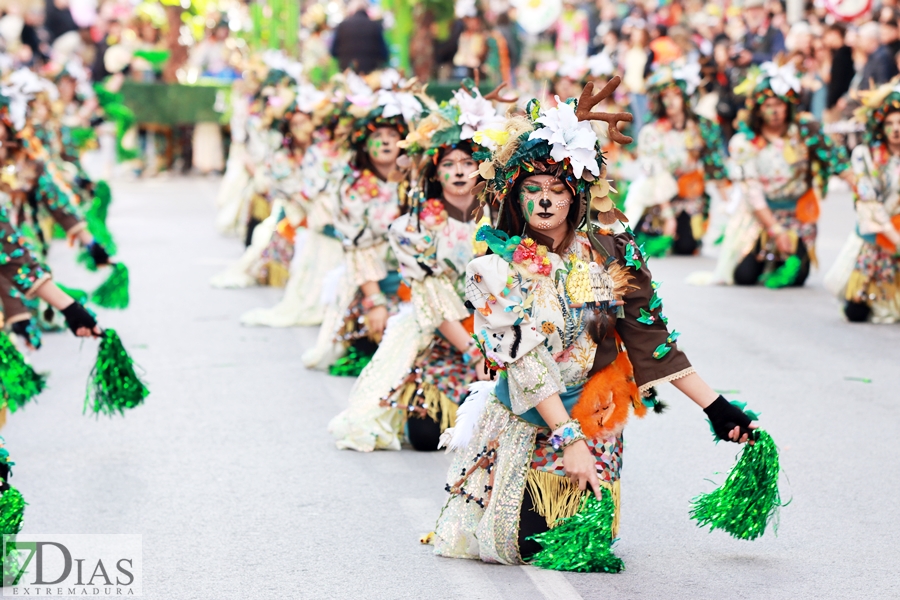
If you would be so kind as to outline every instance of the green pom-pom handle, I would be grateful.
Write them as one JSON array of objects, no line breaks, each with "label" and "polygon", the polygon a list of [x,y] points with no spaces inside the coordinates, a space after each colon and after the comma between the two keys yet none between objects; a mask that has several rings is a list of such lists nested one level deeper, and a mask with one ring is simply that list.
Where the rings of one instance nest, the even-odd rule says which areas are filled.
[{"label": "green pom-pom handle", "polygon": [[46,384],[46,376],[36,372],[25,360],[6,333],[0,332],[0,400],[11,412],[15,412],[42,392]]},{"label": "green pom-pom handle", "polygon": [[583,497],[580,509],[575,515],[559,521],[555,527],[546,532],[529,537],[541,544],[542,550],[534,555],[530,564],[541,568],[561,571],[617,573],[624,570],[624,562],[614,554],[612,547],[615,541],[612,534],[612,526],[615,513],[615,504],[609,492],[605,488],[602,492],[602,500],[598,500],[594,494],[587,494]]},{"label": "green pom-pom handle", "polygon": [[84,407],[84,413],[90,411],[98,415],[102,413],[110,416],[117,414],[124,415],[125,410],[139,406],[150,393],[135,371],[133,360],[125,349],[117,333],[111,329],[106,329],[102,335],[95,364],[89,378]]},{"label": "green pom-pom handle", "polygon": [[112,272],[105,282],[96,289],[91,296],[91,301],[98,306],[111,309],[122,309],[127,308],[130,302],[129,288],[130,284],[129,272],[126,266],[122,263],[117,263],[112,266]]},{"label": "green pom-pom handle", "polygon": [[780,471],[779,452],[770,435],[766,431],[758,430],[754,444],[744,444],[736,464],[731,470],[723,484],[708,494],[702,494],[692,499],[690,517],[697,521],[699,528],[708,527],[712,530],[721,529],[737,539],[754,540],[763,535],[771,522],[776,530],[778,508],[788,505],[782,502],[778,485]]}]

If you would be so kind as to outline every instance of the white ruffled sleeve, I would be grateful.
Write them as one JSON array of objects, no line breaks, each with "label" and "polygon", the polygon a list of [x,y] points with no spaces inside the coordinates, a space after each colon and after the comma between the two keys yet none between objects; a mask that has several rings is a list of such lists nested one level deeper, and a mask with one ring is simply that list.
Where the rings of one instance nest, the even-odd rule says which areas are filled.
[{"label": "white ruffled sleeve", "polygon": [[744,133],[739,132],[733,136],[729,144],[729,153],[730,157],[726,164],[729,177],[732,181],[742,183],[745,191],[744,197],[753,210],[760,210],[768,206],[756,166],[755,157],[758,151]]},{"label": "white ruffled sleeve", "polygon": [[411,291],[411,301],[415,309],[418,322],[424,332],[436,328],[446,321],[460,321],[468,317],[469,313],[449,276],[440,266],[437,259],[436,237],[439,233],[421,226],[417,228],[411,221],[412,217],[408,214],[399,217],[391,224],[388,235],[392,250],[399,263],[402,276],[409,283]]},{"label": "white ruffled sleeve", "polygon": [[883,232],[890,223],[890,217],[880,200],[881,192],[878,180],[871,172],[872,158],[869,148],[864,144],[856,147],[851,154],[851,167],[856,178],[856,189],[857,195],[856,208],[859,233],[863,235],[869,235]]},{"label": "white ruffled sleeve", "polygon": [[388,243],[382,236],[376,235],[368,224],[367,201],[371,194],[358,174],[342,184],[334,214],[334,226],[341,238],[345,252],[345,263],[349,277],[356,287],[371,281],[380,281],[389,275],[385,259]]},{"label": "white ruffled sleeve", "polygon": [[489,255],[474,259],[468,265],[466,275],[466,298],[476,308],[474,334],[491,366],[507,371],[512,409],[517,415],[525,412],[550,396],[565,390],[558,366],[544,345],[545,335],[538,330],[531,317],[530,300],[522,291],[522,277],[514,267],[497,255]]}]

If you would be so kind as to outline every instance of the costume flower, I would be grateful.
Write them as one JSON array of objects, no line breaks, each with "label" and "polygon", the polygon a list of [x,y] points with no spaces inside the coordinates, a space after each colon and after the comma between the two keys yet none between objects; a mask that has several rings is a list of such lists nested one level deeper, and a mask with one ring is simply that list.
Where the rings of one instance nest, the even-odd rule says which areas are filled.
[{"label": "costume flower", "polygon": [[454,92],[453,96],[457,103],[459,111],[457,122],[462,128],[459,139],[465,140],[472,139],[478,131],[500,123],[503,119],[499,116],[491,103],[483,97],[476,88],[473,95],[462,89]]},{"label": "costume flower", "polygon": [[801,88],[800,81],[796,74],[796,70],[793,63],[789,63],[779,66],[772,62],[766,62],[761,65],[761,70],[764,76],[769,79],[769,85],[778,96],[786,96],[791,90],[795,93],[799,93]]},{"label": "costume flower", "polygon": [[685,86],[685,90],[688,95],[692,95],[697,89],[701,82],[701,69],[699,63],[691,63],[686,65],[680,66],[673,69],[671,75],[673,80],[680,80],[684,82]]},{"label": "costume flower", "polygon": [[301,112],[311,114],[328,98],[327,94],[319,90],[314,86],[308,83],[305,83],[297,87],[296,98],[296,103],[297,109]]},{"label": "costume flower", "polygon": [[585,167],[596,177],[600,175],[600,168],[596,158],[596,150],[597,136],[589,122],[577,120],[574,106],[562,102],[557,95],[557,106],[550,109],[542,109],[539,118],[534,121],[544,126],[530,133],[528,140],[543,139],[551,145],[550,155],[558,164],[568,158],[576,178],[581,178]]},{"label": "costume flower", "polygon": [[419,117],[422,111],[421,104],[412,93],[404,92],[397,92],[390,90],[379,90],[376,98],[376,102],[383,107],[382,117],[387,118],[398,116],[402,116],[406,122],[411,122]]}]

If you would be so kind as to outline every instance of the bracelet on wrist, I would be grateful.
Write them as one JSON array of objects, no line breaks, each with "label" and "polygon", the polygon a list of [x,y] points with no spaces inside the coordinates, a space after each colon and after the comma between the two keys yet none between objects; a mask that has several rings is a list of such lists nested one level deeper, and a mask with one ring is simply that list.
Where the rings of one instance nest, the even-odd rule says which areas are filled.
[{"label": "bracelet on wrist", "polygon": [[387,306],[387,298],[383,292],[379,292],[365,297],[362,301],[362,305],[365,310],[369,310],[376,307],[381,306]]},{"label": "bracelet on wrist", "polygon": [[467,366],[473,367],[480,361],[482,360],[483,356],[476,342],[472,342],[463,354],[463,360]]},{"label": "bracelet on wrist", "polygon": [[551,434],[549,441],[554,450],[558,451],[562,450],[580,440],[587,440],[578,421],[574,419],[571,419],[559,425]]}]

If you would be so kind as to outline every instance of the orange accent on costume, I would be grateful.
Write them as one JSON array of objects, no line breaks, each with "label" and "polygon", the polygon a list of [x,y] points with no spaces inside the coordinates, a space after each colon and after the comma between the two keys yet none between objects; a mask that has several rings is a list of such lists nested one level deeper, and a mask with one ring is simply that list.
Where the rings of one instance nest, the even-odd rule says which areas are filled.
[{"label": "orange accent on costume", "polygon": [[[893,243],[883,234],[880,233],[876,235],[876,244],[892,253],[896,253],[897,249]],[[891,222],[896,230],[900,231],[900,215],[895,215],[891,218]]]},{"label": "orange accent on costume", "polygon": [[294,242],[295,238],[296,229],[292,226],[289,220],[287,218],[280,220],[276,227],[276,230],[279,235],[288,241],[292,243]]},{"label": "orange accent on costume", "polygon": [[703,172],[700,169],[680,176],[677,180],[678,188],[678,197],[685,199],[692,199],[697,198],[703,195],[705,190],[705,184]]},{"label": "orange accent on costume", "polygon": [[461,321],[461,323],[465,330],[471,335],[474,331],[474,315],[470,315]]},{"label": "orange accent on costume", "polygon": [[808,224],[817,222],[820,214],[819,200],[814,189],[810,188],[798,201],[796,207],[796,217],[800,222]]},{"label": "orange accent on costume", "polygon": [[400,283],[397,292],[398,298],[403,302],[409,302],[411,299],[411,288],[404,283]]},{"label": "orange accent on costume", "polygon": [[629,415],[629,405],[633,405],[636,416],[643,417],[646,412],[646,407],[641,400],[633,373],[633,367],[625,351],[621,351],[613,362],[591,377],[585,385],[577,403],[572,409],[571,416],[579,421],[583,432],[588,438],[597,439],[617,434],[624,427]]}]

